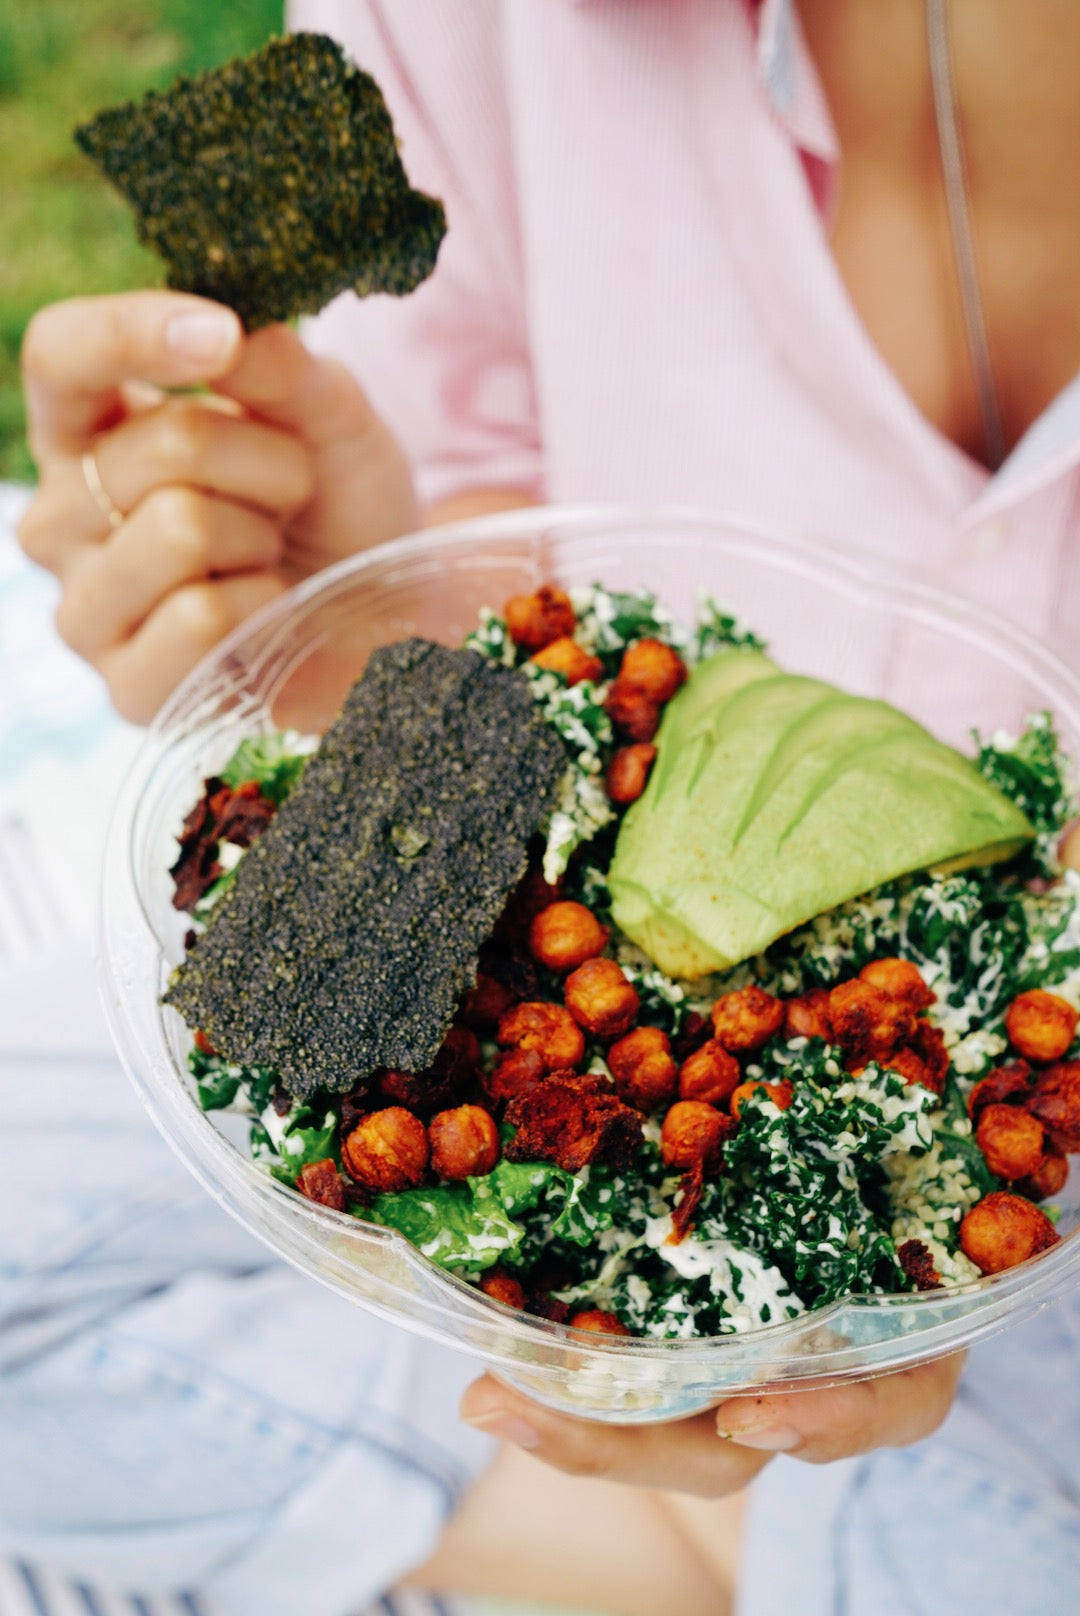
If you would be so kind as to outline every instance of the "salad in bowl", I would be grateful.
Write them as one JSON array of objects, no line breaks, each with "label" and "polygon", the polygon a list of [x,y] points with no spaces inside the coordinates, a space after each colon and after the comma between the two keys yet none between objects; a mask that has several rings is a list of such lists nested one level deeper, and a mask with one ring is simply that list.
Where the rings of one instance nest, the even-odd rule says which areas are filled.
[{"label": "salad in bowl", "polygon": [[[1058,861],[1070,817],[1068,676],[1005,634],[916,589],[889,601],[878,581],[790,546],[683,516],[536,512],[401,543],[347,565],[246,630],[162,720],[120,811],[140,908],[156,934],[153,1004],[140,988],[143,1029],[161,1042],[148,1062],[133,1041],[132,994],[113,1000],[131,1066],[170,1138],[227,1205],[292,1259],[367,1304],[481,1353],[537,1396],[602,1417],[670,1417],[744,1384],[872,1372],[950,1349],[1039,1304],[1072,1270],[1068,1153],[1080,1146],[1080,879]],[[893,698],[907,665],[924,691],[925,643],[954,651],[966,633],[991,672],[984,699],[1001,700],[1006,665],[1016,687],[998,725],[981,706],[958,745]],[[889,615],[891,656],[869,681],[854,669],[792,666],[793,602],[809,578],[824,619],[860,600]],[[670,603],[653,587],[648,563],[680,546],[694,573]],[[430,589],[437,563],[464,585],[457,616]],[[374,580],[399,608],[377,617],[359,589]],[[118,956],[106,906],[106,952]]]}]

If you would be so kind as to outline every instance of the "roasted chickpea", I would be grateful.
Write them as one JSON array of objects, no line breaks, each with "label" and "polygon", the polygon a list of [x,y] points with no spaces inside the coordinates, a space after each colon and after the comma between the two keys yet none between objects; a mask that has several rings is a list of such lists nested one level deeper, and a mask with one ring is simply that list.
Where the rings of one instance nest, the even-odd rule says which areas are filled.
[{"label": "roasted chickpea", "polygon": [[660,705],[633,686],[622,682],[617,678],[613,683],[604,702],[605,709],[618,733],[634,743],[651,742],[660,724],[661,712]]},{"label": "roasted chickpea", "polygon": [[731,1114],[736,1120],[740,1117],[745,1100],[751,1095],[763,1091],[779,1110],[789,1109],[794,1096],[794,1086],[787,1078],[778,1082],[767,1082],[760,1079],[743,1081],[733,1092],[730,1101]]},{"label": "roasted chickpea", "polygon": [[572,1315],[568,1321],[570,1327],[597,1333],[626,1337],[632,1333],[618,1317],[612,1313],[597,1309],[582,1311]]},{"label": "roasted chickpea", "polygon": [[905,1047],[881,1058],[882,1067],[901,1076],[908,1085],[920,1085],[937,1092],[933,1079],[925,1061],[912,1049]]},{"label": "roasted chickpea", "polygon": [[967,1112],[973,1122],[977,1122],[982,1110],[990,1104],[1021,1103],[1032,1095],[1031,1069],[1026,1061],[1021,1060],[992,1070],[972,1087],[967,1102]]},{"label": "roasted chickpea", "polygon": [[566,1005],[573,1019],[591,1035],[602,1040],[616,1039],[628,1031],[636,1018],[640,1005],[638,993],[614,960],[599,958],[586,961],[567,978],[564,993]]},{"label": "roasted chickpea", "polygon": [[431,1167],[444,1179],[454,1180],[486,1175],[492,1171],[499,1157],[499,1135],[494,1119],[481,1105],[467,1104],[437,1114],[428,1125]]},{"label": "roasted chickpea", "polygon": [[1011,1182],[1037,1173],[1045,1157],[1046,1136],[1042,1123],[1027,1111],[1011,1105],[991,1103],[982,1109],[976,1131],[976,1142],[982,1150],[988,1167],[995,1176]]},{"label": "roasted chickpea", "polygon": [[680,1172],[688,1172],[699,1164],[705,1172],[715,1171],[722,1164],[722,1145],[735,1128],[731,1117],[700,1101],[678,1101],[669,1110],[662,1123],[660,1147],[662,1157],[666,1165]]},{"label": "roasted chickpea", "polygon": [[749,986],[723,995],[714,1003],[711,1011],[715,1038],[730,1052],[739,1053],[757,1050],[779,1031],[784,1022],[785,1010],[783,1002],[756,985]]},{"label": "roasted chickpea", "polygon": [[512,894],[505,910],[496,927],[496,936],[509,939],[527,938],[530,927],[537,914],[560,899],[562,884],[561,880],[553,884],[546,882],[541,868],[530,867]]},{"label": "roasted chickpea", "polygon": [[681,1099],[699,1101],[717,1107],[724,1107],[741,1081],[741,1070],[735,1057],[727,1051],[719,1041],[710,1039],[687,1057],[680,1068],[678,1092]]},{"label": "roasted chickpea", "polygon": [[345,1209],[345,1191],[343,1181],[333,1159],[327,1158],[304,1166],[299,1173],[296,1186],[300,1193],[313,1202],[341,1211]]},{"label": "roasted chickpea", "polygon": [[569,596],[561,590],[545,585],[533,594],[515,596],[505,601],[504,612],[508,630],[515,643],[532,650],[537,650],[562,637],[572,635],[576,625],[576,616]]},{"label": "roasted chickpea", "polygon": [[1027,1102],[1027,1108],[1043,1123],[1057,1147],[1065,1151],[1080,1151],[1080,1061],[1057,1062],[1039,1074],[1033,1092]]},{"label": "roasted chickpea", "polygon": [[1080,1017],[1072,1005],[1058,995],[1039,989],[1034,989],[1020,994],[1012,1002],[1005,1014],[1005,1030],[1012,1047],[1027,1060],[1042,1063],[1057,1061],[1066,1054],[1074,1039]]},{"label": "roasted chickpea", "polygon": [[480,1289],[485,1295],[507,1307],[520,1311],[525,1309],[527,1302],[526,1293],[522,1283],[497,1264],[485,1272],[480,1281]]},{"label": "roasted chickpea", "polygon": [[673,1099],[676,1091],[678,1072],[667,1034],[655,1027],[638,1027],[611,1045],[607,1057],[616,1092],[625,1103],[645,1113],[667,1104]]},{"label": "roasted chickpea", "polygon": [[923,1083],[937,1093],[942,1093],[949,1068],[949,1055],[942,1030],[921,1017],[917,1022],[915,1031],[910,1041],[910,1046],[924,1063],[928,1073]]},{"label": "roasted chickpea", "polygon": [[429,1152],[427,1132],[421,1120],[403,1107],[393,1106],[366,1115],[342,1142],[342,1159],[346,1170],[355,1181],[379,1193],[392,1193],[419,1186],[428,1164]]},{"label": "roasted chickpea", "polygon": [[619,749],[612,758],[606,772],[605,781],[608,794],[611,800],[618,805],[625,806],[635,801],[644,791],[652,765],[657,755],[657,748],[650,742],[638,742]]},{"label": "roasted chickpea", "polygon": [[551,642],[533,655],[530,661],[543,669],[565,677],[568,687],[586,681],[596,682],[602,679],[604,671],[602,662],[579,645],[573,638],[563,637]]},{"label": "roasted chickpea", "polygon": [[878,988],[890,997],[906,1004],[915,1011],[924,1010],[936,1002],[936,996],[926,984],[914,963],[897,957],[888,957],[869,962],[859,973],[859,978]]},{"label": "roasted chickpea", "polygon": [[540,1001],[516,1005],[500,1019],[497,1034],[499,1045],[535,1051],[542,1057],[546,1070],[551,1071],[576,1067],[584,1055],[585,1040],[580,1027],[567,1008],[552,1003]]},{"label": "roasted chickpea", "polygon": [[471,1029],[487,1032],[495,1028],[500,1018],[514,1003],[514,996],[505,984],[478,970],[475,986],[467,991],[462,999],[459,1012],[460,1020]]},{"label": "roasted chickpea", "polygon": [[784,1032],[786,1038],[805,1037],[817,1037],[829,1042],[833,1041],[833,1033],[828,1011],[829,995],[826,989],[817,988],[804,995],[784,1001]]},{"label": "roasted chickpea", "polygon": [[558,972],[569,971],[602,953],[608,938],[608,931],[585,906],[577,902],[564,900],[550,904],[533,919],[529,933],[529,948],[534,958],[551,970]]},{"label": "roasted chickpea", "polygon": [[535,1048],[513,1048],[500,1055],[492,1071],[481,1078],[481,1084],[488,1099],[495,1105],[509,1101],[535,1087],[542,1079],[547,1069],[543,1057]]},{"label": "roasted chickpea", "polygon": [[635,689],[655,703],[662,705],[672,697],[687,678],[687,667],[679,653],[672,647],[657,639],[645,637],[629,645],[624,652],[617,679],[625,685]]},{"label": "roasted chickpea", "polygon": [[1043,1200],[1059,1194],[1064,1187],[1069,1173],[1068,1157],[1052,1145],[1048,1145],[1047,1153],[1041,1165],[1034,1174],[1017,1184],[1017,1191],[1034,1200]]},{"label": "roasted chickpea", "polygon": [[1013,1267],[1057,1243],[1059,1237],[1052,1223],[1040,1209],[1029,1201],[1008,1191],[995,1191],[988,1195],[967,1213],[960,1226],[960,1247],[984,1274],[996,1273]]},{"label": "roasted chickpea", "polygon": [[869,982],[855,978],[837,985],[829,994],[829,1015],[835,1038],[851,1061],[882,1060],[902,1044],[911,1042],[916,1032],[918,1020],[916,1012],[903,1002],[893,998]]}]

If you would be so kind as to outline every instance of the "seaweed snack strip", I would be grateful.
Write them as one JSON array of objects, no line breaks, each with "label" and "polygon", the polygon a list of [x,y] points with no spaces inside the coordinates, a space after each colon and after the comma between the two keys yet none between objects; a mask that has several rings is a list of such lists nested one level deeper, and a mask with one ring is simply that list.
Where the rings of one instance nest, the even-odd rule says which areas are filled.
[{"label": "seaweed snack strip", "polygon": [[233,308],[249,330],[318,310],[341,292],[408,294],[432,272],[446,225],[442,203],[410,187],[398,152],[391,119],[377,83],[350,62],[336,43],[322,34],[300,33],[274,40],[252,55],[101,113],[75,131],[75,139],[135,210],[138,238],[165,259],[169,287],[207,296]]},{"label": "seaweed snack strip", "polygon": [[413,639],[376,651],[289,797],[237,868],[235,880],[173,979],[165,997],[231,1061],[274,1068],[288,1091],[303,1098],[319,1088],[341,1093],[378,1067],[422,1072],[434,1059],[462,993],[474,983],[477,954],[527,865],[527,845],[550,811],[568,760],[563,745],[538,712],[525,679],[514,670],[492,666],[477,654]]}]

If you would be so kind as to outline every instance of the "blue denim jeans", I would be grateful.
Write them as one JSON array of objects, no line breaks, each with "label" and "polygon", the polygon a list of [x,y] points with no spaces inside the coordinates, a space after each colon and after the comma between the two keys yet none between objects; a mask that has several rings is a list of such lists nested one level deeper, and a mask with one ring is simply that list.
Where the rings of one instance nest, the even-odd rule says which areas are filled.
[{"label": "blue denim jeans", "polygon": [[447,1513],[489,1456],[489,1444],[455,1419],[457,1399],[478,1365],[376,1320],[276,1260],[225,1215],[178,1163],[150,1125],[114,1060],[104,1052],[44,1057],[0,1056],[2,1107],[0,1198],[0,1553],[52,1566],[87,1581],[151,1592],[197,1587],[220,1610],[240,1616],[346,1616],[426,1555]]},{"label": "blue denim jeans", "polygon": [[906,1449],[884,1451],[821,1469],[780,1458],[763,1473],[752,1494],[745,1572],[737,1616],[921,1616],[1074,1616],[1080,1611],[1080,1296],[1073,1292],[1032,1319],[973,1350],[952,1413],[936,1436]]}]

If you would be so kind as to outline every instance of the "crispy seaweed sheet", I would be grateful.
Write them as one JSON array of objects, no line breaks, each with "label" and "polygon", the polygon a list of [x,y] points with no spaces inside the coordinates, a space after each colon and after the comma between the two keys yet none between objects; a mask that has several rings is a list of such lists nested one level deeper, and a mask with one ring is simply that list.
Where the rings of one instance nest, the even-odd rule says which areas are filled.
[{"label": "crispy seaweed sheet", "polygon": [[166,260],[168,285],[231,305],[249,329],[318,310],[341,291],[408,293],[431,273],[446,226],[441,202],[411,189],[399,156],[390,115],[376,82],[349,62],[336,43],[324,35],[300,33],[275,40],[251,56],[101,113],[75,131],[75,139],[134,208],[139,237]]},{"label": "crispy seaweed sheet", "polygon": [[433,1061],[463,991],[474,983],[477,955],[527,864],[527,845],[552,807],[567,758],[562,743],[538,713],[523,675],[491,665],[474,653],[413,639],[376,651],[293,791],[238,867],[235,881],[170,984],[165,999],[231,1061],[276,1068],[286,1089],[303,1099],[319,1087],[342,1093],[377,1067],[420,1072]]}]

